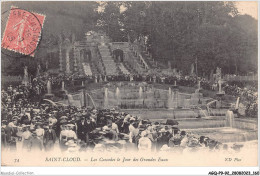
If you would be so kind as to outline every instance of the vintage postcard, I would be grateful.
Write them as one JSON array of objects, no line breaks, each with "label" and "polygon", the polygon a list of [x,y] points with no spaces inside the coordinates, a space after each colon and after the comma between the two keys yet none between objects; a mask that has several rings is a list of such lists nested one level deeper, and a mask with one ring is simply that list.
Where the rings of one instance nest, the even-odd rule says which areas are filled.
[{"label": "vintage postcard", "polygon": [[[82,1],[3,1],[1,7],[1,166],[103,166],[150,166],[160,167],[229,166],[258,166],[258,2],[225,1]],[[249,173],[257,175],[258,171]]]}]

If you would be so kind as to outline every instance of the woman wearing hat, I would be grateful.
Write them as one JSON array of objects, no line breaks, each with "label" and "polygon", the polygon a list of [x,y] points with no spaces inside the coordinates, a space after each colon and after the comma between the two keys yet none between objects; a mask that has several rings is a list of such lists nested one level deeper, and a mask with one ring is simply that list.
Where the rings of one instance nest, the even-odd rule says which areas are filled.
[{"label": "woman wearing hat", "polygon": [[67,127],[68,127],[67,130],[68,128],[67,135],[67,141],[70,140],[76,140],[77,139],[77,135],[76,135],[75,131],[71,130],[76,126],[72,124],[68,124]]},{"label": "woman wearing hat", "polygon": [[50,114],[49,120],[48,118],[49,124],[50,126],[54,126],[57,122],[57,119],[53,116]]},{"label": "woman wearing hat", "polygon": [[118,125],[115,123],[110,119],[108,119],[108,123],[106,127],[111,130],[110,131],[109,133],[113,134],[112,135],[112,140],[118,141],[116,140],[118,140],[118,136],[119,130],[118,129]]},{"label": "woman wearing hat", "polygon": [[23,126],[21,125],[20,124],[17,128],[17,133],[16,134],[18,138],[18,141],[21,141],[22,139],[23,130]]},{"label": "woman wearing hat", "polygon": [[30,130],[30,131],[34,131],[36,127],[36,121],[38,120],[34,119],[32,121],[31,119]]},{"label": "woman wearing hat", "polygon": [[43,148],[43,142],[44,130],[41,126],[41,124],[36,124],[36,128],[35,132],[38,138],[41,142]]},{"label": "woman wearing hat", "polygon": [[22,141],[23,145],[22,143],[22,148],[28,151],[30,150],[30,142],[31,132],[29,131],[30,127],[30,125],[27,125],[23,128],[25,128],[25,130],[22,135]]},{"label": "woman wearing hat", "polygon": [[181,137],[181,141],[180,146],[182,147],[186,147],[189,141],[189,140],[186,134],[186,131],[181,131],[180,135]]},{"label": "woman wearing hat", "polygon": [[147,130],[148,136],[147,137],[151,140],[152,144],[152,150],[154,151],[156,147],[157,141],[157,136],[158,138],[157,134],[156,130],[155,132],[152,126],[148,126]]},{"label": "woman wearing hat", "polygon": [[141,134],[141,139],[140,137],[138,147],[139,151],[151,152],[152,145],[151,140],[146,136],[148,135],[146,131],[142,131]]},{"label": "woman wearing hat", "polygon": [[130,124],[129,129],[130,133],[129,134],[129,142],[132,143],[136,143],[136,139],[139,133],[138,124],[137,122],[132,122],[134,123]]},{"label": "woman wearing hat", "polygon": [[61,126],[60,139],[59,137],[61,151],[65,151],[67,148],[68,147],[64,144],[67,142],[67,138],[68,128],[66,125],[67,124],[62,124]]}]

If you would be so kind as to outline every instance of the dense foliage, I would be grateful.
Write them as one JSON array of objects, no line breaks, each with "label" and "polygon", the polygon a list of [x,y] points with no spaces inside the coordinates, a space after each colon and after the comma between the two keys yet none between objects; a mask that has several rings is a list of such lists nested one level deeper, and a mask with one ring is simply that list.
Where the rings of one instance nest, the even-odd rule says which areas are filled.
[{"label": "dense foliage", "polygon": [[[257,20],[248,15],[239,15],[234,2],[109,2],[104,4],[104,12],[100,15],[101,26],[114,41],[127,41],[130,39],[132,42],[136,40],[146,45],[156,60],[165,59],[171,61],[173,65],[185,73],[189,73],[191,64],[196,62],[197,59],[199,75],[209,75],[211,71],[217,67],[221,67],[224,73],[234,73],[239,74],[257,70]],[[146,42],[142,41],[146,38]]]}]

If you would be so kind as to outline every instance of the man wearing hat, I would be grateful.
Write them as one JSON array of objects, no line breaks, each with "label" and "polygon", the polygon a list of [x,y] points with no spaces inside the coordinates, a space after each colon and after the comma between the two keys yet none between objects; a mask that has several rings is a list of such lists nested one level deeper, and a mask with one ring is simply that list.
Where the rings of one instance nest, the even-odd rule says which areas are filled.
[{"label": "man wearing hat", "polygon": [[90,118],[88,118],[86,119],[85,130],[84,128],[85,132],[85,140],[88,146],[89,142],[89,141],[90,135],[89,137],[90,132],[94,130],[95,129],[95,125],[93,121],[92,122]]},{"label": "man wearing hat", "polygon": [[24,124],[28,125],[30,122],[28,116],[25,114],[23,114],[20,121],[23,125]]},{"label": "man wearing hat", "polygon": [[79,139],[81,139],[81,140],[86,142],[86,136],[85,138],[86,134],[86,122],[85,117],[81,117],[81,119],[78,123],[77,121],[77,134]]},{"label": "man wearing hat", "polygon": [[56,141],[56,135],[55,131],[48,126],[46,126],[47,130],[45,132],[43,137],[43,141],[45,148],[46,151],[49,151],[53,149],[55,141]]},{"label": "man wearing hat", "polygon": [[157,140],[157,150],[160,150],[161,147],[166,144],[168,145],[169,141],[169,139],[173,136],[168,132],[170,131],[166,131],[165,128],[163,128],[159,131],[160,133],[160,135]]}]

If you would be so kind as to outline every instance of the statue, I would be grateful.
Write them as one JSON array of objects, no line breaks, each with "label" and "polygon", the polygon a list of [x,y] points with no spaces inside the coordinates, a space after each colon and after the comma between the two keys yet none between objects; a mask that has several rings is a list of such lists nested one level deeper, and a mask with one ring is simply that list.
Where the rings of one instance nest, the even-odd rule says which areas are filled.
[{"label": "statue", "polygon": [[216,79],[219,80],[221,79],[221,68],[217,67],[216,70]]},{"label": "statue", "polygon": [[29,81],[28,72],[28,68],[26,65],[24,68],[24,75],[22,83],[23,84],[26,86],[28,86]]},{"label": "statue", "polygon": [[28,67],[26,65],[24,68],[24,77],[27,77],[28,79]]},{"label": "statue", "polygon": [[221,78],[218,82],[219,86],[219,93],[223,92],[222,91],[222,86],[221,88],[222,84],[221,86],[222,83]]},{"label": "statue", "polygon": [[190,75],[194,75],[194,64],[192,62],[191,67],[191,71]]},{"label": "statue", "polygon": [[130,74],[130,81],[133,81],[133,76],[134,75]]},{"label": "statue", "polygon": [[98,79],[97,75],[93,76],[95,77],[95,83],[98,83]]},{"label": "statue", "polygon": [[[39,76],[40,74],[41,67],[39,63],[37,66],[37,71],[36,76]],[[46,69],[47,69],[47,68],[46,67]]]}]

